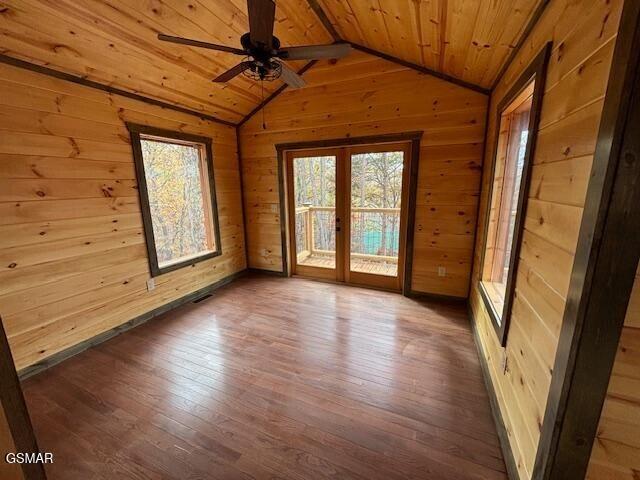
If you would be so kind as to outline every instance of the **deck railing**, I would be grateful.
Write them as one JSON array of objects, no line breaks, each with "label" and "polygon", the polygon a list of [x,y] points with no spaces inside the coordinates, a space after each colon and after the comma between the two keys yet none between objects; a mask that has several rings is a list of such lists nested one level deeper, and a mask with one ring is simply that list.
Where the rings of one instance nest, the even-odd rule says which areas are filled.
[{"label": "deck railing", "polygon": [[[371,261],[396,262],[398,257],[399,237],[400,208],[385,208],[351,207],[351,256]],[[335,207],[319,206],[305,206],[296,208],[296,246],[298,262],[311,255],[335,255]]]}]

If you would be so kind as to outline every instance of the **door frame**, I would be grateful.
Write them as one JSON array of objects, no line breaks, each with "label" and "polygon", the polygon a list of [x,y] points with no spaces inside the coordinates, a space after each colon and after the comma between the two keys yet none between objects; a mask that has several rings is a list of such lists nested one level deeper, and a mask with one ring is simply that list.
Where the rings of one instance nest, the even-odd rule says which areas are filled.
[{"label": "door frame", "polygon": [[[287,188],[287,212],[291,212],[295,207],[295,200],[293,196],[293,159],[305,157],[330,156],[335,157],[335,180],[336,184],[335,203],[335,215],[338,219],[341,212],[345,212],[344,197],[338,193],[343,192],[345,187],[344,168],[341,164],[341,148],[335,147],[333,148],[294,150],[288,150],[285,154],[285,164]],[[344,271],[341,267],[344,262],[344,235],[335,235],[336,250],[334,268],[318,267],[298,264],[296,256],[295,219],[296,215],[287,214],[286,220],[289,233],[288,238],[289,256],[292,274],[322,279],[332,281],[344,281]]]},{"label": "door frame", "polygon": [[406,233],[404,252],[402,287],[402,294],[409,297],[412,293],[411,285],[415,229],[415,219],[417,196],[418,173],[420,160],[420,142],[423,135],[422,131],[407,132],[357,137],[347,137],[313,141],[284,143],[276,144],[279,193],[279,203],[283,276],[291,276],[291,271],[289,267],[291,261],[290,234],[289,222],[288,191],[286,169],[286,151],[309,150],[336,147],[349,147],[363,145],[408,143],[410,151],[408,177]]},{"label": "door frame", "polygon": [[[345,160],[344,171],[349,172],[347,178],[351,178],[351,156],[363,153],[370,153],[390,151],[403,151],[404,156],[402,180],[402,190],[399,232],[399,242],[397,275],[393,277],[362,272],[352,271],[350,267],[351,254],[350,248],[346,248],[344,275],[346,283],[396,291],[402,291],[404,279],[404,269],[407,257],[405,253],[406,248],[407,216],[410,209],[408,203],[411,166],[411,142],[388,143],[366,144],[344,147],[345,153]],[[344,216],[350,220],[343,223],[345,242],[350,245],[351,230],[351,201],[345,201],[344,210]],[[344,199],[351,199],[351,183],[345,180]]]}]

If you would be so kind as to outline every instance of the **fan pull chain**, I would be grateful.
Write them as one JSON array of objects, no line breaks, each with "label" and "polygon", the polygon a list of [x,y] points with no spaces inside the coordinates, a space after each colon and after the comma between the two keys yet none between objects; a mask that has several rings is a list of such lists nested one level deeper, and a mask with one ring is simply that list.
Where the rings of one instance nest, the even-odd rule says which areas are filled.
[{"label": "fan pull chain", "polygon": [[262,126],[263,130],[266,130],[265,114],[264,107],[265,107],[264,102],[264,80],[261,80],[261,90],[262,116]]}]

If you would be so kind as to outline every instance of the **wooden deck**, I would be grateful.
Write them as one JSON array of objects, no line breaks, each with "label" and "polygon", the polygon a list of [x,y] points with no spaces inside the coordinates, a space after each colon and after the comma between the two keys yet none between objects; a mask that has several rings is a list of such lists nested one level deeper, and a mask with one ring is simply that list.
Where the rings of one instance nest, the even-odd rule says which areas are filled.
[{"label": "wooden deck", "polygon": [[95,479],[348,479],[375,480],[427,479],[432,480],[507,479],[465,307],[438,303],[427,304],[392,293],[298,279],[252,276],[234,282],[200,303],[186,305],[86,351],[24,382],[25,394],[41,450],[54,453],[54,463],[46,466],[50,480]]},{"label": "wooden deck", "polygon": [[[356,258],[351,258],[351,269],[352,271],[389,276],[397,276],[397,264],[378,261],[371,261],[366,259]],[[315,255],[315,254],[305,258],[304,260],[298,262],[299,265],[323,267],[326,268],[335,268],[335,259],[326,255]]]}]

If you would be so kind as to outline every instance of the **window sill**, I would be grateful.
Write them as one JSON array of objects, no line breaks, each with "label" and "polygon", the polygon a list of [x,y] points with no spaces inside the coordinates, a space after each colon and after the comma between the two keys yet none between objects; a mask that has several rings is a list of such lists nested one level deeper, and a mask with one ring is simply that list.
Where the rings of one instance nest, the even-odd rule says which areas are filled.
[{"label": "window sill", "polygon": [[222,254],[221,248],[217,250],[209,252],[200,253],[190,257],[183,257],[182,259],[178,259],[175,263],[170,263],[151,270],[151,276],[156,277],[172,271],[174,271],[185,267],[192,266],[198,263],[218,256]]},{"label": "window sill", "polygon": [[491,297],[491,296],[484,281],[479,281],[478,285],[481,296],[498,338],[499,343],[504,347],[505,341],[505,323],[501,312],[499,313],[494,302]]}]

